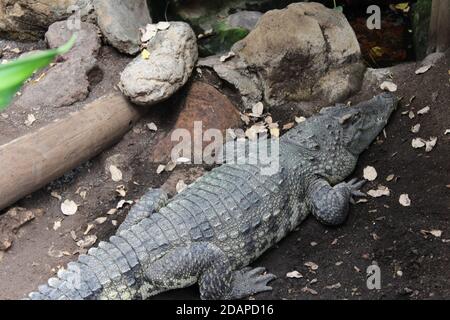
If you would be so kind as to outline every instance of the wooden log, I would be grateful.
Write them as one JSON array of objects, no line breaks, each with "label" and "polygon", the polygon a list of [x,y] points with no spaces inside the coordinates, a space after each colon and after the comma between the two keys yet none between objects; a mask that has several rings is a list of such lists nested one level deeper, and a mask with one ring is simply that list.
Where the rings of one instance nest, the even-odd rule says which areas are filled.
[{"label": "wooden log", "polygon": [[18,200],[45,186],[68,171],[78,166],[96,155],[119,140],[134,124],[141,117],[142,113],[138,108],[129,103],[127,99],[119,94],[113,94],[101,98],[87,105],[79,111],[72,113],[65,118],[52,123],[36,131],[18,138],[0,147],[0,210],[12,204]]},{"label": "wooden log", "polygon": [[450,0],[433,0],[432,5],[431,19],[430,23],[429,34],[429,41],[427,53],[440,52],[445,52],[450,46]]}]

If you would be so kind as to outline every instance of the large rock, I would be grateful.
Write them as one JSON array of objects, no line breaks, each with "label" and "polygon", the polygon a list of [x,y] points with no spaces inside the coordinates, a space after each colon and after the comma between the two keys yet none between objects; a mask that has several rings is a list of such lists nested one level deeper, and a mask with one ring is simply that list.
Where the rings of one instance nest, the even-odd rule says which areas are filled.
[{"label": "large rock", "polygon": [[286,9],[269,11],[260,19],[255,29],[244,39],[233,46],[232,51],[237,55],[223,63],[218,57],[212,57],[200,61],[200,66],[210,67],[223,79],[238,89],[242,96],[245,108],[250,108],[263,97],[265,104],[270,107],[297,107],[308,113],[312,112],[314,108],[327,105],[344,99],[360,88],[365,68],[362,62],[360,49],[356,36],[344,15],[336,10],[329,9],[318,3],[298,3],[289,5]]},{"label": "large rock", "polygon": [[94,0],[94,5],[97,17],[97,21],[99,26],[109,43],[120,51],[127,54],[136,54],[140,48],[140,33],[139,29],[152,22],[146,0],[135,0],[131,1],[115,0]]},{"label": "large rock", "polygon": [[[235,107],[227,97],[212,86],[206,83],[197,81],[192,84],[183,103],[175,125],[173,129],[187,129],[190,133],[191,137],[194,137],[194,121],[201,121],[203,133],[209,129],[219,129],[223,134],[227,128],[239,128],[241,124],[240,114]],[[152,152],[151,161],[158,163],[167,163],[171,158],[171,153],[173,148],[178,142],[171,141],[171,137],[172,131],[167,136],[157,143],[156,147]],[[204,142],[203,147],[209,144],[211,142]]]},{"label": "large rock", "polygon": [[5,38],[13,38],[21,40],[32,40],[41,37],[47,30],[48,26],[57,21],[65,19],[73,14],[74,10],[79,11],[80,15],[84,17],[90,14],[93,11],[92,0],[2,0],[0,3],[0,37]]},{"label": "large rock", "polygon": [[[97,61],[96,57],[100,46],[100,40],[97,27],[89,23],[81,23],[81,29],[78,33],[78,37],[74,46],[63,58],[64,62],[57,64],[38,77],[39,81],[32,81],[24,87],[22,94],[17,100],[15,104],[19,106],[30,106],[37,110],[41,108],[55,108],[72,105],[74,103],[86,99],[89,94],[89,74],[97,65]],[[68,41],[72,34],[65,22],[58,22],[50,26],[49,30],[46,34],[46,38],[50,47],[53,48],[60,46]]]},{"label": "large rock", "polygon": [[229,60],[225,63],[222,62],[220,55],[199,59],[198,66],[201,68],[212,68],[219,78],[232,85],[239,93],[244,108],[251,109],[253,105],[263,100],[263,88],[257,75],[248,69],[248,65],[244,61],[238,57]]},{"label": "large rock", "polygon": [[197,39],[193,31],[189,25],[183,22],[171,22],[169,28],[165,30],[159,30],[153,38],[149,41],[147,48],[151,56],[147,59],[141,55],[128,65],[121,75],[121,80],[119,86],[122,92],[133,102],[140,105],[151,106],[168,98],[172,95],[186,83],[192,72],[198,57]]},{"label": "large rock", "polygon": [[336,10],[329,9],[318,3],[295,3],[282,10],[276,10],[270,11],[263,16],[255,29],[243,40],[235,45],[233,49],[248,65],[250,69],[256,70],[262,82],[265,100],[271,106],[292,102],[320,100],[330,103],[344,99],[359,88],[365,68],[362,63],[360,49],[356,36],[344,15]]}]

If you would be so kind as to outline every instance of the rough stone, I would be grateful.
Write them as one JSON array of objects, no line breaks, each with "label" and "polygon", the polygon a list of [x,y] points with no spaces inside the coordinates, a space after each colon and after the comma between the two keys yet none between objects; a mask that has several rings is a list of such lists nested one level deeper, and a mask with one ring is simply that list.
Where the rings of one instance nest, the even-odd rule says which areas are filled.
[{"label": "rough stone", "polygon": [[356,36],[344,15],[338,11],[329,9],[318,3],[295,3],[282,10],[276,10],[270,11],[263,16],[254,30],[243,40],[237,43],[232,49],[239,58],[243,59],[251,70],[255,70],[262,83],[265,101],[270,107],[292,102],[312,101],[319,100],[326,104],[332,103],[344,99],[359,89],[365,69],[362,62],[360,49]]},{"label": "rough stone", "polygon": [[129,97],[131,101],[139,105],[150,106],[162,101],[168,98],[172,95],[186,83],[192,72],[198,57],[198,51],[196,37],[190,26],[183,22],[170,22],[170,27],[166,30],[160,30],[149,42],[147,48],[150,53],[150,57],[146,59],[141,55],[128,65],[121,75],[121,79],[119,87],[124,94]]},{"label": "rough stone", "polygon": [[109,43],[120,51],[124,53],[132,55],[140,51],[140,33],[139,29],[152,22],[146,0],[135,0],[131,1],[113,0],[94,0],[94,5],[97,17],[97,21],[99,26]]},{"label": "rough stone", "polygon": [[278,8],[282,8],[291,3],[298,0],[231,0],[227,1],[219,0],[194,0],[190,1],[178,0],[171,0],[173,13],[178,17],[192,25],[195,31],[201,33],[211,28],[216,22],[218,17],[227,17],[230,12],[247,11],[245,10],[258,11],[265,11]]},{"label": "rough stone", "polygon": [[225,63],[220,61],[221,56],[219,55],[204,58],[199,60],[198,65],[200,67],[205,67],[213,69],[216,74],[222,79],[237,89],[241,97],[244,108],[251,109],[255,104],[263,99],[263,91],[257,75],[249,71],[246,63],[238,57],[232,59]]},{"label": "rough stone", "polygon": [[73,14],[74,10],[77,10],[79,16],[84,18],[90,15],[93,11],[92,0],[2,0],[0,3],[0,37],[5,38],[12,38],[20,40],[33,40],[41,37],[46,31],[49,26],[53,23],[67,18]]},{"label": "rough stone", "polygon": [[[210,85],[203,82],[198,81],[193,83],[181,108],[179,115],[173,129],[187,129],[194,138],[194,121],[202,121],[203,134],[207,129],[219,129],[223,134],[227,128],[236,128],[240,127],[241,122],[239,113],[235,107],[226,96]],[[166,164],[171,158],[171,153],[173,148],[178,142],[171,141],[171,137],[173,130],[168,135],[158,142],[155,148],[152,152],[151,161],[157,163],[161,163]],[[204,147],[212,142],[204,142],[202,147]]]},{"label": "rough stone", "polygon": [[[96,57],[100,46],[100,40],[97,27],[89,23],[81,23],[81,30],[79,31],[77,40],[70,52],[63,56],[64,61],[53,66],[36,78],[40,80],[33,80],[24,87],[22,94],[17,100],[15,104],[19,106],[31,106],[36,110],[43,108],[55,108],[72,105],[73,103],[84,100],[89,94],[89,74],[97,65],[97,61]],[[50,27],[46,35],[50,47],[57,47],[68,41],[72,34],[65,22],[57,22]]]},{"label": "rough stone", "polygon": [[230,50],[233,45],[247,36],[250,31],[254,29],[262,14],[263,13],[252,11],[240,11],[217,21],[212,27],[212,34],[199,39],[199,51],[201,56],[209,56],[220,53],[224,53]]},{"label": "rough stone", "polygon": [[249,30],[253,30],[256,26],[259,20],[262,16],[263,15],[261,12],[255,11],[240,11],[230,15],[227,19],[227,23],[232,27],[239,28],[243,28]]}]

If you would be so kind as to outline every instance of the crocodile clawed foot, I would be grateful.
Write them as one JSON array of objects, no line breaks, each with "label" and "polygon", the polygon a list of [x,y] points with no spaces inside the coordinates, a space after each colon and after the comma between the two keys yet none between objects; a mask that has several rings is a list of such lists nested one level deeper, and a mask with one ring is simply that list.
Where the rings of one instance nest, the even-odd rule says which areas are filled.
[{"label": "crocodile clawed foot", "polygon": [[350,192],[351,197],[350,198],[350,203],[355,204],[354,197],[364,197],[367,195],[359,190],[367,181],[363,179],[364,180],[360,180],[356,178],[353,179],[349,181],[350,182],[345,183]]},{"label": "crocodile clawed foot", "polygon": [[240,299],[255,294],[272,290],[272,287],[268,286],[268,283],[276,279],[276,276],[272,274],[266,273],[266,269],[262,267],[253,269],[247,268],[243,269],[234,273],[234,277],[232,295],[231,299]]}]

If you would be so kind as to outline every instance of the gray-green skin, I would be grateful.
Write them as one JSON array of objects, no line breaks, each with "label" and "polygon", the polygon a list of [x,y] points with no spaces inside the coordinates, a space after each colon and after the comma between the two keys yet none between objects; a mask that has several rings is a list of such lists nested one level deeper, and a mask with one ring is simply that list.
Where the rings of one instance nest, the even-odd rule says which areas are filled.
[{"label": "gray-green skin", "polygon": [[76,262],[69,263],[67,270],[61,271],[45,285],[29,295],[29,299],[143,299],[168,290],[185,287],[198,283],[202,299],[237,299],[272,289],[267,284],[276,277],[266,273],[264,268],[251,269],[246,267],[293,230],[311,213],[320,221],[328,225],[339,225],[345,221],[352,196],[363,195],[358,190],[364,182],[341,182],[354,171],[359,154],[368,147],[385,126],[398,101],[394,95],[386,93],[353,107],[339,105],[325,109],[319,114],[298,125],[280,139],[279,171],[272,175],[261,174],[260,166],[246,164],[224,164],[203,177],[167,203],[167,198],[161,190],[151,190],[135,205],[115,236],[91,249]]}]

